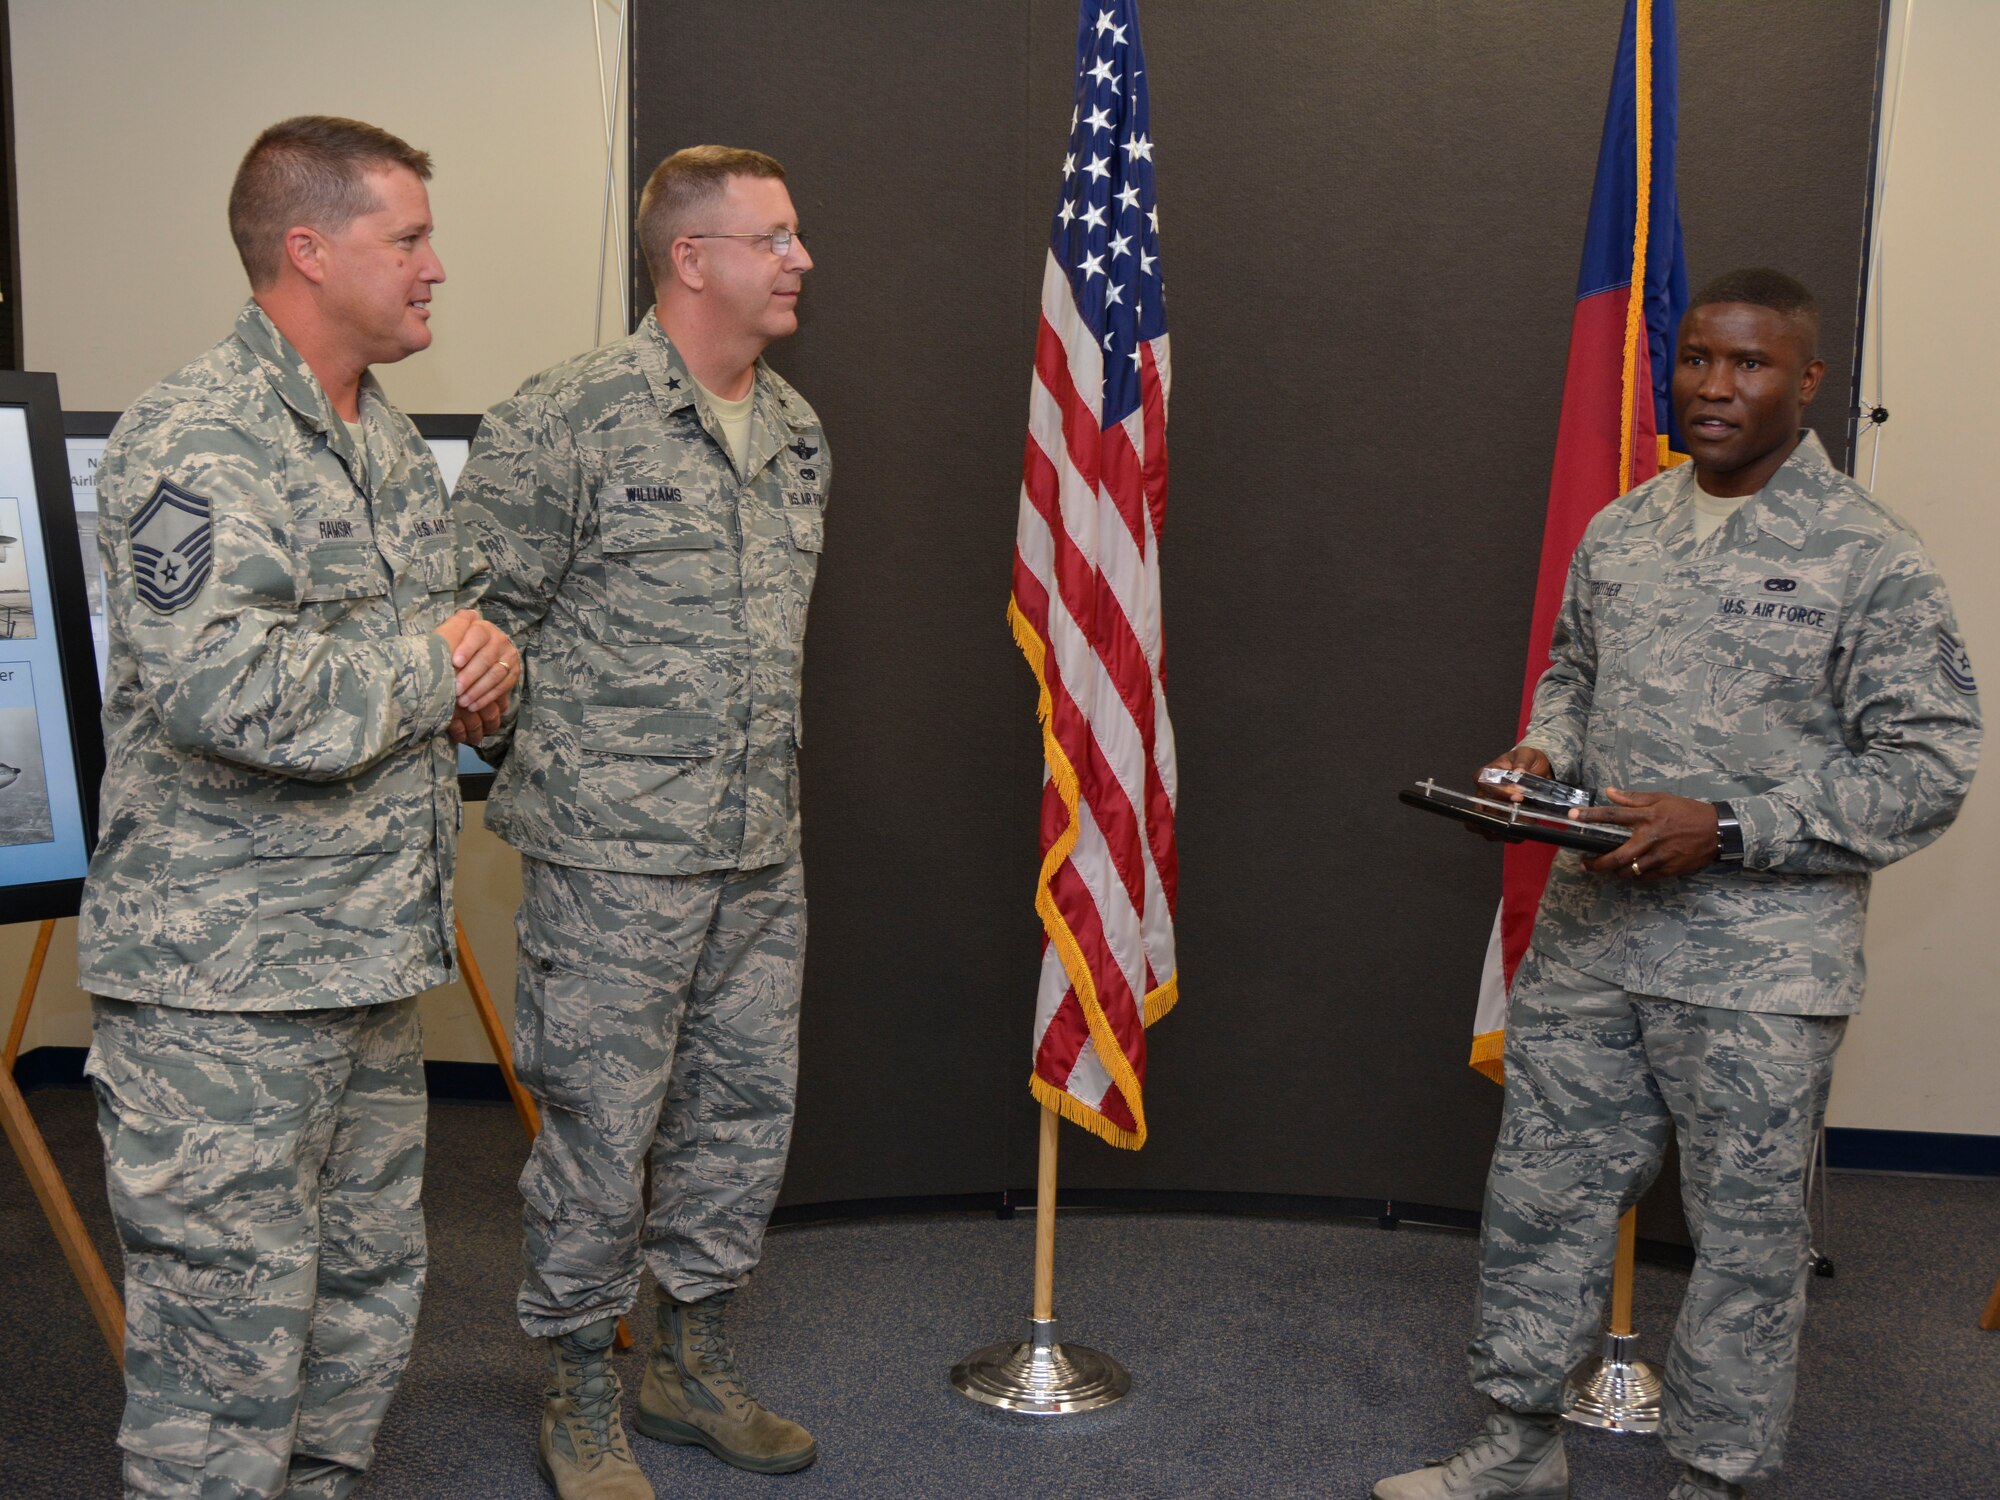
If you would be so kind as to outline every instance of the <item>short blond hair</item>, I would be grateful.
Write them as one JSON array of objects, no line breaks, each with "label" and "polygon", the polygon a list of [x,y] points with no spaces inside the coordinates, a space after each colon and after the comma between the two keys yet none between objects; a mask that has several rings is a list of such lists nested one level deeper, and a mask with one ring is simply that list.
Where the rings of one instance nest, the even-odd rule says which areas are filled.
[{"label": "short blond hair", "polygon": [[431,157],[386,130],[349,118],[308,115],[290,118],[263,130],[241,161],[233,183],[228,210],[231,234],[253,289],[261,290],[272,284],[282,264],[284,234],[292,227],[302,224],[332,235],[381,205],[365,177],[369,172],[401,165],[423,180],[431,178]]},{"label": "short blond hair", "polygon": [[650,175],[641,194],[636,232],[652,279],[656,285],[669,273],[673,240],[695,231],[694,216],[711,209],[724,192],[731,176],[785,180],[785,168],[773,158],[756,150],[703,144],[681,150],[664,159]]}]

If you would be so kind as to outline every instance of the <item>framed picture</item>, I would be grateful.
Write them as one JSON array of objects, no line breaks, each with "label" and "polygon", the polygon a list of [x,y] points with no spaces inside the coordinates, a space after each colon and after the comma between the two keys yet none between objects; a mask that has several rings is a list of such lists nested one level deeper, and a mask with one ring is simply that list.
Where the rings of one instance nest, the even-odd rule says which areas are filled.
[{"label": "framed picture", "polygon": [[[98,509],[94,473],[110,433],[121,412],[73,412],[63,418],[76,531],[83,560],[90,613],[89,624],[101,693],[108,660],[101,565],[97,549]],[[475,414],[424,414],[411,417],[439,463],[448,491],[454,486],[464,466],[481,417]],[[459,747],[460,792],[469,800],[483,800],[490,789],[494,769],[468,748]]]},{"label": "framed picture", "polygon": [[4,921],[29,921],[74,915],[96,835],[97,793],[104,762],[85,577],[64,453],[63,424],[56,378],[52,374],[0,371],[0,912]]}]

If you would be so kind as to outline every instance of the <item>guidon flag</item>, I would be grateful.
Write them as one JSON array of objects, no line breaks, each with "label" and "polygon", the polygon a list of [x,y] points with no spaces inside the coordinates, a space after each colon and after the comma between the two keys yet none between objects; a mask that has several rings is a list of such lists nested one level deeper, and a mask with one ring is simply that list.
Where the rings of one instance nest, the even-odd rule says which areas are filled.
[{"label": "guidon flag", "polygon": [[[1674,450],[1670,390],[1675,335],[1689,296],[1675,182],[1677,70],[1673,0],[1627,0],[1598,159],[1579,276],[1516,739],[1526,730],[1536,684],[1548,666],[1550,642],[1572,556],[1590,520],[1610,501],[1684,457]],[[1506,846],[1502,897],[1487,950],[1476,1013],[1470,1065],[1498,1082],[1502,1077],[1507,989],[1527,948],[1555,849],[1545,843],[1521,842]]]}]

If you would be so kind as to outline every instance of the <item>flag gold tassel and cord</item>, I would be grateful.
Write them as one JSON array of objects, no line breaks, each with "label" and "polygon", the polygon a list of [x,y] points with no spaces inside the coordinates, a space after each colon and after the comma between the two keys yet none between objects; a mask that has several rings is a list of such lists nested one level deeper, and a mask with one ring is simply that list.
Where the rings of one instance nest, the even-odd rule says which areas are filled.
[{"label": "flag gold tassel and cord", "polygon": [[[1038,686],[1036,714],[1043,731],[1043,748],[1050,774],[1068,815],[1065,827],[1046,853],[1039,873],[1035,904],[1050,942],[1054,945],[1083,1012],[1099,1058],[1133,1114],[1137,1129],[1127,1130],[1037,1074],[1030,1076],[1031,1093],[1043,1106],[1117,1147],[1136,1150],[1143,1146],[1148,1135],[1140,1082],[1105,1016],[1088,962],[1056,903],[1052,887],[1054,876],[1076,847],[1080,830],[1080,788],[1077,775],[1054,732],[1052,697],[1045,678],[1045,643],[1011,597],[1006,615],[1015,641],[1031,668]],[[1141,1014],[1147,1028],[1167,1014],[1178,1000],[1177,975],[1171,976],[1145,996]]]}]

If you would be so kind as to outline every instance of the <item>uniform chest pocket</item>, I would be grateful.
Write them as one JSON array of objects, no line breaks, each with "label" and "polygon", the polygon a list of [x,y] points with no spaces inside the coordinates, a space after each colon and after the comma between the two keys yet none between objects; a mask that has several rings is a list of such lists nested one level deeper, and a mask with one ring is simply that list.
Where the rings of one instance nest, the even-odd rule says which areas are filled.
[{"label": "uniform chest pocket", "polygon": [[1805,732],[1816,716],[1829,707],[1825,681],[1833,632],[1772,619],[1722,615],[1688,642],[1688,657],[1697,669],[1687,673],[1689,695],[1686,707],[1694,722],[1726,748],[1724,757],[1743,769],[1781,776],[1796,773],[1803,763]]},{"label": "uniform chest pocket", "polygon": [[603,491],[599,516],[599,548],[603,561],[607,629],[613,639],[634,642],[682,642],[711,633],[718,624],[717,600],[730,594],[729,555],[718,529],[705,514],[682,501],[632,502],[621,484]]},{"label": "uniform chest pocket", "polygon": [[300,592],[301,605],[314,627],[346,638],[372,639],[397,633],[396,615],[390,600],[391,585],[385,566],[373,546],[359,543],[318,547],[306,555],[306,576]]}]

